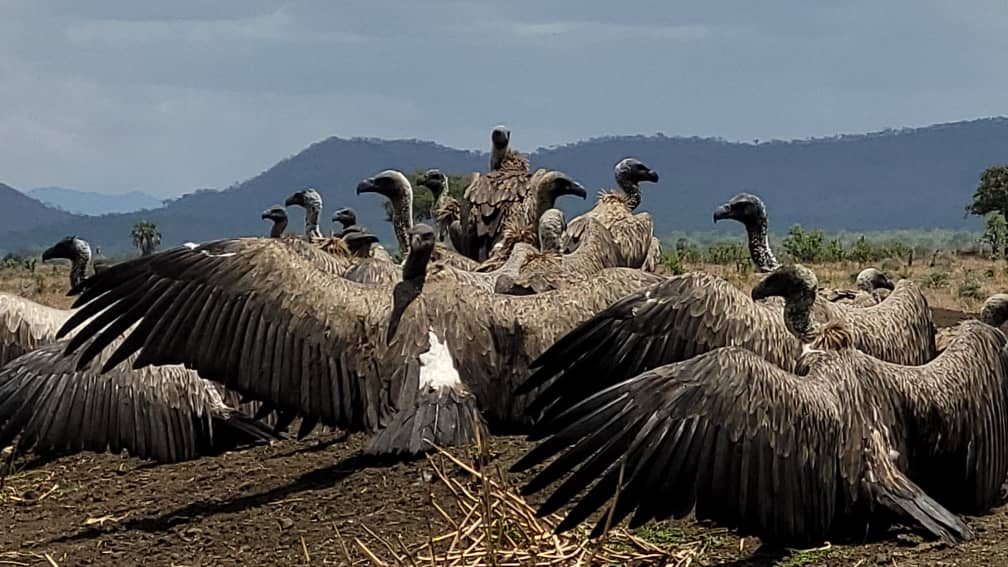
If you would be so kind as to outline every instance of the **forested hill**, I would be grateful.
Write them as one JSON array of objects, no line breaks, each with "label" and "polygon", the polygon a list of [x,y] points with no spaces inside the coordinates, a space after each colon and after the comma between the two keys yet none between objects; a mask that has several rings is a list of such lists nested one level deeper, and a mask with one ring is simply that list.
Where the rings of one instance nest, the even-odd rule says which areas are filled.
[{"label": "forested hill", "polygon": [[[660,172],[662,182],[646,189],[642,209],[652,212],[659,231],[710,229],[712,208],[740,190],[757,193],[768,203],[774,231],[784,231],[792,222],[827,229],[954,228],[977,225],[975,220],[964,219],[964,209],[984,168],[995,163],[1008,162],[1008,119],[998,118],[813,140],[739,143],[715,139],[656,136],[606,137],[532,152],[532,166],[563,169],[591,190],[612,186],[612,165],[625,155],[638,157]],[[11,250],[43,245],[71,232],[96,240],[108,251],[129,247],[129,228],[141,218],[158,224],[166,245],[239,235],[265,234],[267,226],[258,213],[296,189],[311,185],[319,189],[325,198],[324,228],[333,209],[347,205],[357,210],[361,221],[387,238],[391,236],[378,195],[355,195],[357,181],[389,167],[408,171],[436,167],[454,174],[486,169],[486,154],[458,150],[423,141],[330,138],[313,145],[243,183],[223,191],[198,191],[153,211],[98,217],[61,219],[54,225],[0,232],[0,248]],[[585,202],[563,199],[563,206],[570,215],[590,207],[594,194]],[[291,208],[291,227],[300,231],[302,216]],[[514,131],[512,139],[518,150],[529,150],[521,144],[521,131]]]}]

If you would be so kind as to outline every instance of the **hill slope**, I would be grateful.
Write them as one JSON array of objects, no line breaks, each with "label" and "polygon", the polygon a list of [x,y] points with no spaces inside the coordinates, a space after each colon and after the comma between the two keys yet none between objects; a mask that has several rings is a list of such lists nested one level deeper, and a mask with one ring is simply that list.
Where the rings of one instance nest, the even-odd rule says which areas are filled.
[{"label": "hill slope", "polygon": [[107,213],[123,213],[156,208],[162,206],[162,199],[137,191],[113,195],[94,192],[82,191],[60,187],[40,187],[28,191],[27,195],[46,204],[72,213],[84,215],[99,215]]},{"label": "hill slope", "polygon": [[[831,229],[944,228],[976,227],[976,220],[964,218],[963,210],[985,166],[1008,160],[1008,118],[995,118],[895,131],[791,142],[733,143],[712,139],[645,136],[600,138],[560,147],[540,149],[531,154],[533,166],[562,169],[592,189],[612,186],[612,164],[629,154],[640,158],[660,172],[662,183],[646,189],[642,208],[653,213],[659,231],[711,229],[711,209],[738,191],[758,192],[770,207],[772,230],[781,232],[794,222]],[[331,138],[315,144],[249,180],[224,191],[202,191],[182,197],[161,208],[144,212],[65,220],[60,225],[32,229],[0,229],[0,249],[43,245],[70,231],[89,237],[110,251],[128,248],[128,232],[134,222],[144,219],[157,223],[167,245],[239,235],[265,234],[267,226],[258,213],[300,187],[315,186],[325,198],[324,228],[333,209],[346,205],[357,209],[361,221],[387,239],[391,234],[377,195],[356,196],[355,187],[359,179],[390,167],[407,171],[434,166],[453,173],[486,169],[486,154],[448,148],[431,142]],[[593,197],[583,202],[562,200],[569,215],[592,206]],[[300,231],[302,216],[291,208],[291,227]],[[522,150],[520,134],[516,132],[515,143]]]},{"label": "hill slope", "polygon": [[[48,206],[23,194],[10,186],[0,183],[0,232],[29,230],[43,226],[67,223],[74,219],[74,215]],[[0,243],[5,242],[0,236]]]}]

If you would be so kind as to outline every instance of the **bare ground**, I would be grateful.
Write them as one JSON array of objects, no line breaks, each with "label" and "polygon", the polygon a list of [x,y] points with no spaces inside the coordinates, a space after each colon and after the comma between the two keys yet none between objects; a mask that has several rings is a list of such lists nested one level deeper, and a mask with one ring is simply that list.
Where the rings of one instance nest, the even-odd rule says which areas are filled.
[{"label": "bare ground", "polygon": [[[378,553],[390,557],[374,534],[396,546],[420,544],[446,527],[430,505],[432,491],[438,501],[451,500],[443,484],[432,478],[430,464],[425,460],[385,465],[362,458],[363,436],[321,432],[300,443],[294,440],[180,464],[159,466],[123,456],[85,453],[46,461],[22,461],[0,492],[0,565],[341,565],[368,562],[353,540],[357,537]],[[768,552],[753,538],[742,539],[725,529],[698,524],[690,519],[653,525],[638,531],[639,536],[662,545],[679,546],[700,542],[703,548],[694,565],[1008,565],[1007,505],[969,521],[978,534],[975,540],[953,548],[927,541],[895,528],[881,540],[838,544],[819,550]],[[493,465],[505,469],[529,447],[521,438],[501,437],[488,442]],[[936,324],[946,327],[967,316],[963,313],[935,309]],[[508,479],[519,484],[524,478],[513,474]]]}]

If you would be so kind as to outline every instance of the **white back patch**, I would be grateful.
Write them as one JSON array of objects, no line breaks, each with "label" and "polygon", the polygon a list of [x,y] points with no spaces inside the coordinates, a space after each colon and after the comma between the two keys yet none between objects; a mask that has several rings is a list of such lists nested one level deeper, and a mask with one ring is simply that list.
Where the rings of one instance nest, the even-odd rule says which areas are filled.
[{"label": "white back patch", "polygon": [[447,387],[453,387],[461,383],[460,376],[456,369],[446,341],[442,343],[433,330],[429,328],[429,350],[419,355],[420,367],[419,386],[421,390],[428,388],[439,389]]}]

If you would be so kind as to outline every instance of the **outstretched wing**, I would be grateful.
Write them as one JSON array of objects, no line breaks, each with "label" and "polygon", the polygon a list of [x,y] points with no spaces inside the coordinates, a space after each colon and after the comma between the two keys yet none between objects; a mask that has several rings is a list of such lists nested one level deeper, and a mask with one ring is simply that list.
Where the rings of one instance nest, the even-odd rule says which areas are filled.
[{"label": "outstretched wing", "polygon": [[[792,543],[821,541],[829,532],[838,505],[844,505],[844,495],[856,495],[861,463],[860,436],[852,436],[840,393],[852,382],[850,375],[831,368],[828,376],[797,376],[740,347],[720,348],[682,362],[662,366],[608,388],[537,424],[532,438],[544,440],[512,467],[519,471],[556,457],[523,487],[526,494],[540,491],[569,474],[552,492],[539,510],[540,515],[555,512],[586,490],[556,530],[569,530],[591,516],[618,492],[613,523],[632,514],[631,528],[653,519],[684,516],[694,509],[698,518],[709,519],[768,540]],[[600,535],[607,519],[603,513],[591,535]]]},{"label": "outstretched wing", "polygon": [[786,329],[782,311],[755,303],[724,279],[698,272],[674,277],[620,299],[564,336],[542,354],[532,365],[531,374],[518,392],[525,393],[546,385],[530,408],[534,414],[553,405],[562,409],[606,387],[656,367],[684,360],[722,346],[741,346],[784,368],[793,368],[802,346]]},{"label": "outstretched wing", "polygon": [[0,292],[0,366],[26,353],[54,341],[57,331],[70,315],[70,311],[52,308],[16,295]]},{"label": "outstretched wing", "polygon": [[214,385],[181,366],[158,366],[134,370],[125,365],[118,366],[103,376],[97,371],[104,356],[82,369],[77,369],[78,356],[62,357],[66,339],[29,352],[0,369],[0,447],[7,446],[17,437],[17,451],[127,451],[134,456],[165,462],[175,462],[232,449],[238,446],[276,439],[270,428],[225,405]]},{"label": "outstretched wing", "polygon": [[394,386],[381,376],[375,353],[385,347],[381,338],[391,306],[390,288],[360,285],[320,270],[311,257],[324,252],[301,240],[244,238],[211,242],[191,249],[180,248],[120,263],[84,281],[74,292],[82,292],[76,303],[80,308],[60,331],[65,333],[93,317],[67,344],[68,354],[82,348],[79,366],[85,365],[127,330],[128,336],[102,366],[108,371],[139,350],[133,366],[139,368],[151,364],[182,364],[251,398],[267,402],[280,411],[291,412],[349,430],[375,430],[394,407],[389,392]]}]

